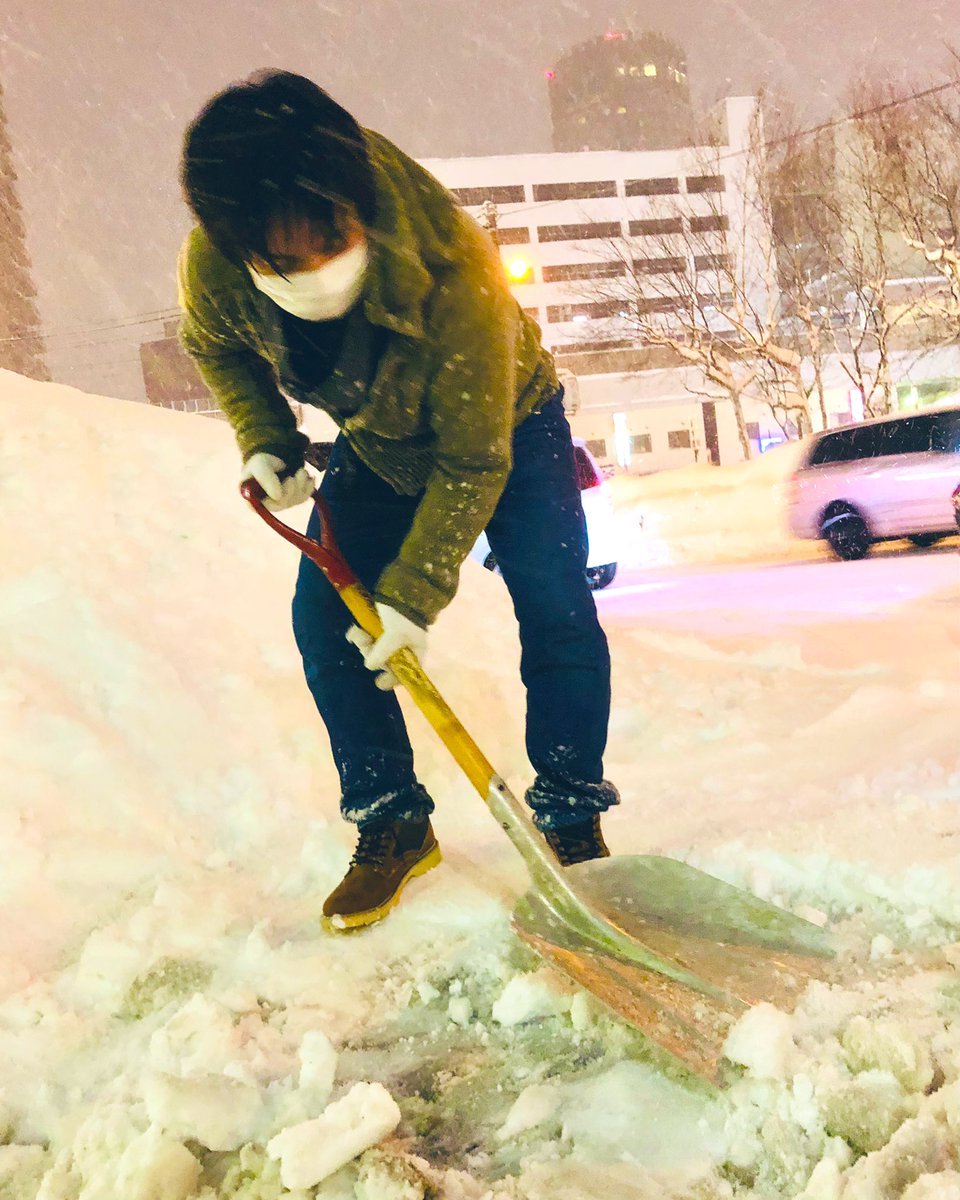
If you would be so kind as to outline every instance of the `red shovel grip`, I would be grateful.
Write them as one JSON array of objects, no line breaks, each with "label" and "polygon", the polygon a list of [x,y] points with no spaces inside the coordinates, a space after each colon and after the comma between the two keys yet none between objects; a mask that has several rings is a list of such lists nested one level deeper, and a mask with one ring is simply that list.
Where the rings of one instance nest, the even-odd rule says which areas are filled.
[{"label": "red shovel grip", "polygon": [[314,503],[320,519],[321,537],[319,541],[298,532],[276,517],[264,504],[266,493],[260,484],[250,478],[241,484],[240,491],[251,506],[266,523],[316,564],[339,593],[345,588],[359,586],[359,582],[340,552],[333,535],[331,516],[326,502],[317,490],[313,494]]}]

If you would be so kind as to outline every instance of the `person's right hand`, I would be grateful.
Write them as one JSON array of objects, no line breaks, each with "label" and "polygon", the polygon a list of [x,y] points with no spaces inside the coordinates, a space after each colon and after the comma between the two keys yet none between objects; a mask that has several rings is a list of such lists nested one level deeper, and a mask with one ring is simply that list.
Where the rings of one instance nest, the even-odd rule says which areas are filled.
[{"label": "person's right hand", "polygon": [[286,469],[285,461],[276,455],[261,452],[251,456],[244,465],[241,482],[252,479],[259,483],[266,494],[263,505],[271,511],[278,511],[298,505],[311,498],[316,486],[315,481],[304,466],[291,475],[280,477]]}]

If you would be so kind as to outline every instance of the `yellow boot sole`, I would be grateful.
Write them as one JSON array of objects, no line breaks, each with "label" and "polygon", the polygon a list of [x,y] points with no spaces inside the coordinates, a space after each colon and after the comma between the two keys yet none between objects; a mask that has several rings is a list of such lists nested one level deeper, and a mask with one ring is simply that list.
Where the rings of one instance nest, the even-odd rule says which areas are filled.
[{"label": "yellow boot sole", "polygon": [[337,914],[329,917],[321,916],[321,926],[329,932],[345,932],[375,924],[383,919],[397,904],[405,887],[410,880],[423,875],[438,865],[443,860],[438,843],[423,858],[417,861],[401,879],[393,895],[381,906],[360,912],[343,915]]}]

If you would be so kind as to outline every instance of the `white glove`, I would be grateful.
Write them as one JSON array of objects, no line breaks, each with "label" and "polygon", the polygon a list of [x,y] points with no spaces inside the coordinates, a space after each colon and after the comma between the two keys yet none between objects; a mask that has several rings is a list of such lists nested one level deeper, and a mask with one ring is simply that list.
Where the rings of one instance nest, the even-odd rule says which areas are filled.
[{"label": "white glove", "polygon": [[301,504],[312,496],[316,483],[304,467],[281,481],[279,474],[286,466],[284,460],[274,454],[258,453],[251,456],[244,465],[241,482],[252,479],[259,483],[266,494],[265,507],[272,511],[278,511]]},{"label": "white glove", "polygon": [[382,690],[393,690],[399,681],[386,665],[389,659],[402,648],[409,647],[421,662],[426,648],[427,632],[395,609],[377,601],[375,607],[383,625],[383,633],[376,639],[354,624],[346,634],[347,640],[357,646],[363,656],[364,664],[368,669],[377,673],[375,684]]}]

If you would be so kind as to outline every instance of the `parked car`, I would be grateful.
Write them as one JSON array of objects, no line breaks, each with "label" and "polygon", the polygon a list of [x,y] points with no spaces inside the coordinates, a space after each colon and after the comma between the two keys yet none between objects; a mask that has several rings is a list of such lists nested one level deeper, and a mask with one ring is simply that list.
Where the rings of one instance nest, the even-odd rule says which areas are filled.
[{"label": "parked car", "polygon": [[955,509],[951,507],[950,491],[960,471],[960,405],[883,418],[820,433],[812,438],[789,485],[789,524],[797,537],[825,540],[840,559],[858,559],[867,554],[874,541],[907,538],[922,548],[955,531]]},{"label": "parked car", "polygon": [[[613,503],[609,486],[596,462],[582,439],[574,438],[574,453],[581,496],[586,521],[588,540],[587,580],[594,590],[603,589],[614,580],[617,570],[617,557]],[[471,551],[471,556],[490,570],[498,570],[498,564],[484,532]]]}]

